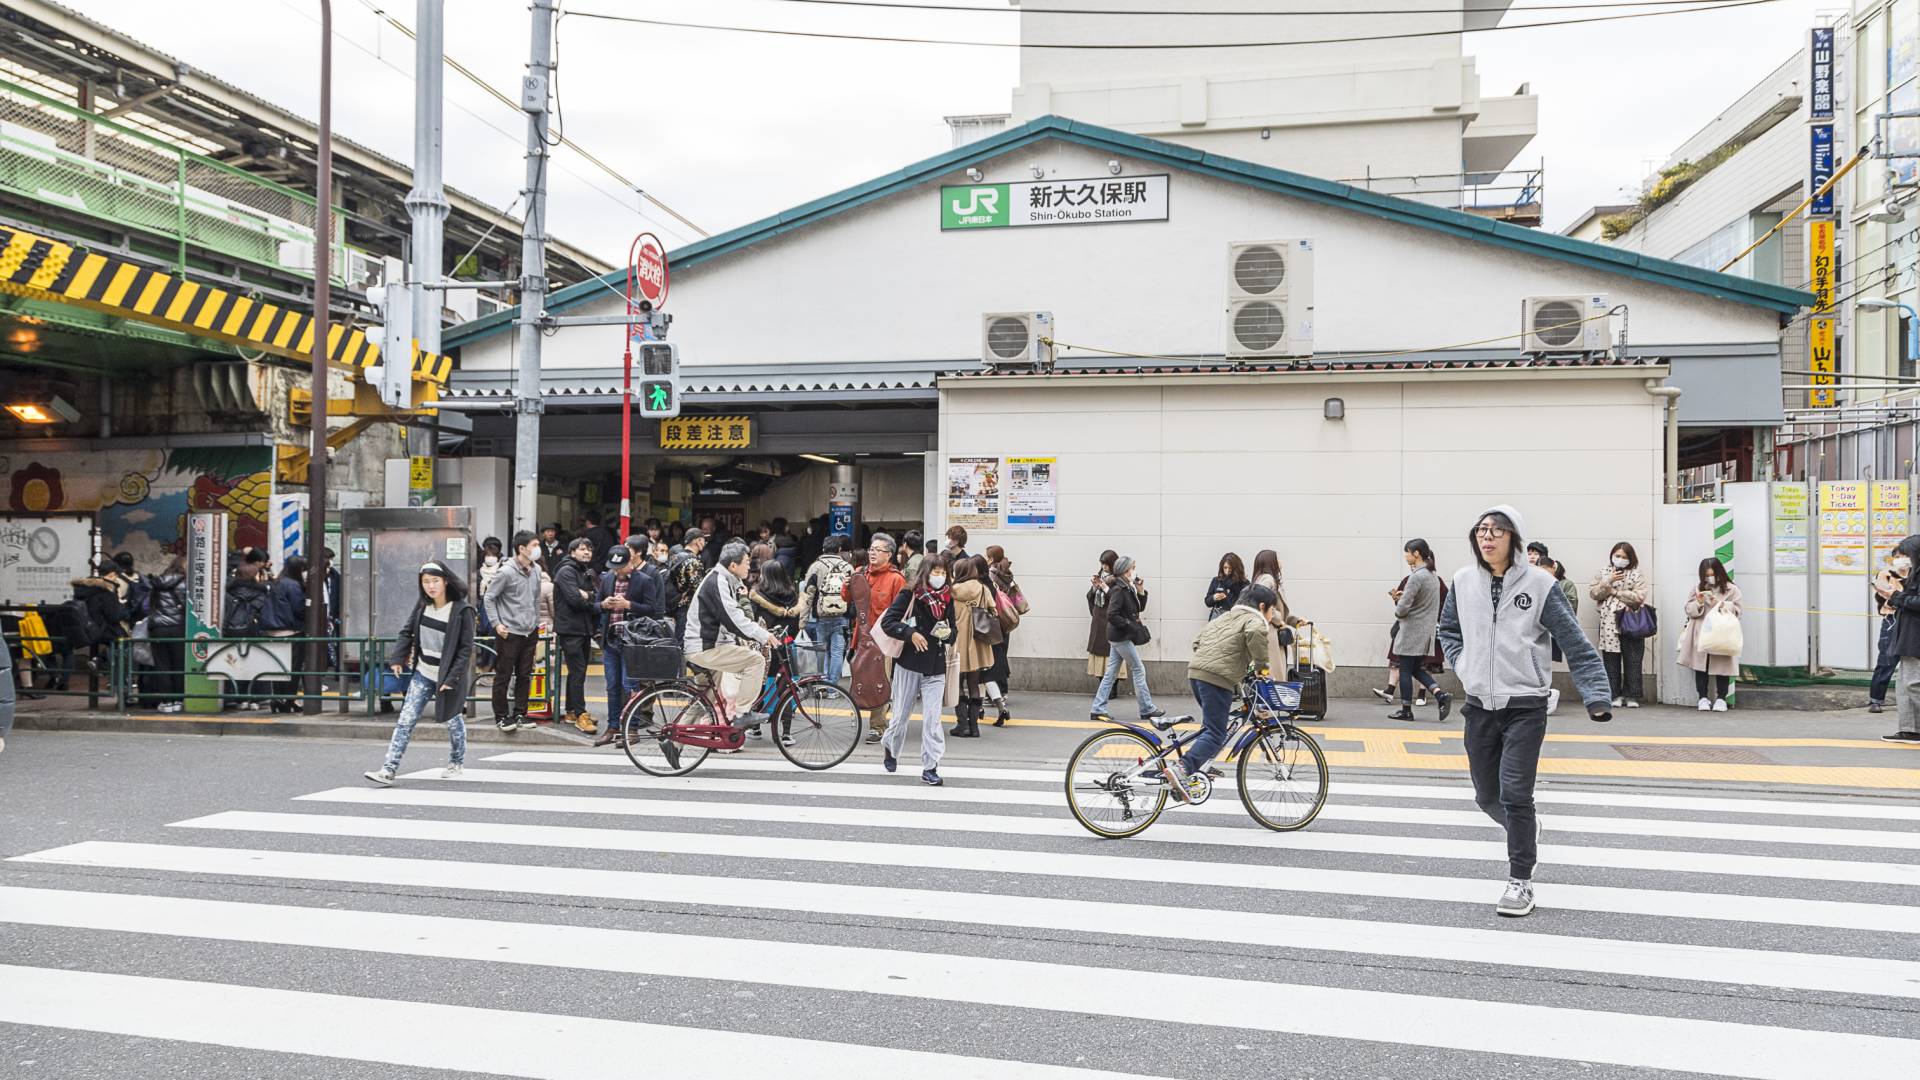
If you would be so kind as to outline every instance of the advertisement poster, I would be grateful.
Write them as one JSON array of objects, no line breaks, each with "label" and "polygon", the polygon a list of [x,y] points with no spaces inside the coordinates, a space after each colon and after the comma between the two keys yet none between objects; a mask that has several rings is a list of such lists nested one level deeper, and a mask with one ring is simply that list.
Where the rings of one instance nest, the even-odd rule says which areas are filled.
[{"label": "advertisement poster", "polygon": [[1776,574],[1805,575],[1808,568],[1808,497],[1807,484],[1779,482],[1772,486],[1772,525],[1773,569]]},{"label": "advertisement poster", "polygon": [[1874,567],[1884,566],[1891,560],[1893,548],[1909,533],[1910,511],[1910,497],[1909,484],[1905,481],[1874,481],[1871,487],[1871,517],[1870,521]]},{"label": "advertisement poster", "polygon": [[1008,459],[1006,502],[1006,525],[1008,529],[1050,530],[1057,528],[1057,459],[1052,457],[1016,457]]},{"label": "advertisement poster", "polygon": [[91,516],[0,515],[0,605],[44,605],[61,603],[73,597],[72,580],[90,576],[95,560],[94,523]]},{"label": "advertisement poster", "polygon": [[970,530],[996,530],[1001,527],[1000,512],[999,461],[997,457],[948,458],[947,471],[947,520],[949,525],[959,525]]},{"label": "advertisement poster", "polygon": [[1866,575],[1869,571],[1868,536],[1868,483],[1859,481],[1821,483],[1819,490],[1819,522],[1820,572],[1825,574]]}]

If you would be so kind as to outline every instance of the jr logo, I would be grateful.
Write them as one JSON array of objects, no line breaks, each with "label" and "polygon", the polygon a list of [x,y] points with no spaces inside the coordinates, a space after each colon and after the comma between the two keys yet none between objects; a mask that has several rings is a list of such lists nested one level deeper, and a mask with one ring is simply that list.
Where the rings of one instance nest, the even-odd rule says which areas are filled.
[{"label": "jr logo", "polygon": [[961,206],[961,199],[957,196],[950,201],[951,214],[964,217],[978,214],[997,215],[1000,196],[999,189],[990,187],[975,187],[967,190],[967,205]]}]

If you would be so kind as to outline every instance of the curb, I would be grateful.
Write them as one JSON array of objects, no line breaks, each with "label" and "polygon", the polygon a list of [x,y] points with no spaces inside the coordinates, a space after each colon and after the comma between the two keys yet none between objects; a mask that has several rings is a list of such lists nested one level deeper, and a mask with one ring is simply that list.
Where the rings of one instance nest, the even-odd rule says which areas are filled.
[{"label": "curb", "polygon": [[[392,721],[303,719],[281,720],[244,720],[88,712],[33,712],[17,715],[15,725],[18,730],[218,736],[261,736],[389,740],[393,729]],[[505,733],[488,720],[467,724],[468,743],[534,743],[564,746],[590,746],[592,740],[583,734],[546,725]],[[436,723],[422,723],[421,728],[441,726]]]}]

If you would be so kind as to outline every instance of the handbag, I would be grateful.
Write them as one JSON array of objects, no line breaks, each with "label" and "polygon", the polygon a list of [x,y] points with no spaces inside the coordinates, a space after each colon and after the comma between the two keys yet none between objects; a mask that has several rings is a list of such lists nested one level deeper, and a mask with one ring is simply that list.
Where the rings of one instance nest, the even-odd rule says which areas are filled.
[{"label": "handbag", "polygon": [[1135,622],[1129,637],[1133,644],[1138,647],[1144,646],[1152,642],[1152,635],[1150,630],[1144,622]]},{"label": "handbag", "polygon": [[1010,635],[1020,624],[1020,610],[1013,600],[1005,593],[999,593],[996,605],[999,624],[1003,635]]},{"label": "handbag", "polygon": [[[902,655],[906,642],[882,631],[878,626],[868,627],[863,609],[860,619],[862,630],[862,640],[872,642],[875,649],[886,658],[896,660]],[[902,621],[910,620],[913,613],[913,606],[917,601],[917,597],[910,599]]]},{"label": "handbag", "polygon": [[958,650],[948,645],[945,657],[945,672],[943,692],[943,704],[947,707],[956,706],[960,701],[961,685]]},{"label": "handbag", "polygon": [[1006,592],[1011,596],[1014,609],[1018,615],[1024,616],[1030,612],[1030,605],[1017,582],[1012,584]]},{"label": "handbag", "polygon": [[132,661],[138,666],[150,668],[155,667],[155,659],[150,637],[150,625],[148,620],[144,618],[133,623],[130,634],[131,643],[130,650]]},{"label": "handbag", "polygon": [[996,611],[984,605],[976,605],[972,609],[970,617],[970,631],[975,638],[987,644],[997,644],[1002,633],[1001,622]]},{"label": "handbag", "polygon": [[1620,636],[1630,638],[1646,639],[1656,635],[1658,628],[1657,614],[1651,604],[1622,610],[1617,616],[1617,629]]},{"label": "handbag", "polygon": [[1743,632],[1739,618],[1726,610],[1723,605],[1716,605],[1703,616],[1697,639],[1698,650],[1708,655],[1734,657],[1741,653],[1743,646]]}]

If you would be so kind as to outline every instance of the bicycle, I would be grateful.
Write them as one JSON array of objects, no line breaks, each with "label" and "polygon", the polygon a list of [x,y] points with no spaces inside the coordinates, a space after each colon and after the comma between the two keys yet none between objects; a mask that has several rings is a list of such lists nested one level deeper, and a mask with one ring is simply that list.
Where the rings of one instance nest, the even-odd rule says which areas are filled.
[{"label": "bicycle", "polygon": [[[1064,781],[1069,809],[1082,826],[1104,839],[1134,837],[1154,823],[1170,798],[1169,778],[1184,785],[1188,805],[1200,805],[1212,797],[1214,773],[1209,769],[1186,775],[1177,760],[1200,732],[1174,737],[1171,728],[1194,720],[1193,716],[1152,720],[1151,726],[1122,723],[1088,737],[1070,756]],[[1298,831],[1312,822],[1325,805],[1330,778],[1323,751],[1315,740],[1291,721],[1300,704],[1300,685],[1249,675],[1238,688],[1223,749],[1237,757],[1236,783],[1242,805],[1258,824],[1278,832]]]},{"label": "bicycle", "polygon": [[[646,774],[663,777],[682,776],[697,768],[714,749],[740,749],[747,732],[730,724],[725,696],[718,692],[715,673],[701,668],[695,676],[675,678],[636,693],[625,705],[620,716],[621,746],[634,765]],[[775,644],[770,656],[770,675],[754,705],[764,704],[780,753],[796,766],[813,771],[829,769],[846,760],[858,746],[866,725],[861,712],[844,689],[822,677],[794,678],[790,639]]]}]

